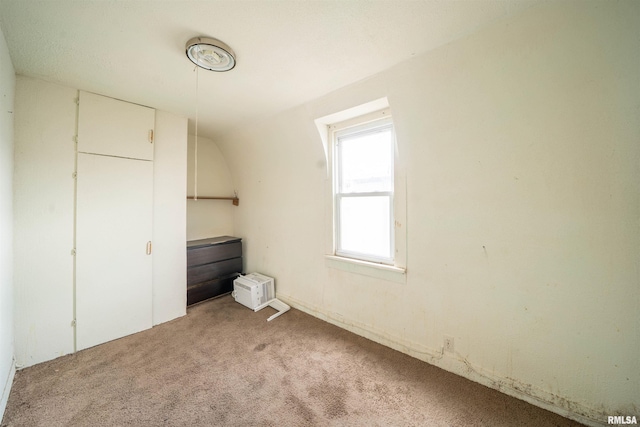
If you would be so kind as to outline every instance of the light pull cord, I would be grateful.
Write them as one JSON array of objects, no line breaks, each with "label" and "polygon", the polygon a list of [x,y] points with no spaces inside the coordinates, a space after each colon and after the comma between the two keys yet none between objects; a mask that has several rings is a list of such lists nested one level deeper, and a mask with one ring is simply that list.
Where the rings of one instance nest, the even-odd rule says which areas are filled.
[{"label": "light pull cord", "polygon": [[199,77],[198,66],[195,67],[196,77],[196,105],[195,128],[195,138],[194,161],[194,200],[197,201],[198,191],[198,95]]}]

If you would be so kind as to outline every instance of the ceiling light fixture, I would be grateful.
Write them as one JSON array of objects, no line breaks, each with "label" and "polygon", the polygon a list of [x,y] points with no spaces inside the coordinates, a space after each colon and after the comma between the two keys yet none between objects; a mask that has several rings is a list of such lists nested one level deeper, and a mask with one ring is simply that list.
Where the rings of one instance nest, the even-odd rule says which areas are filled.
[{"label": "ceiling light fixture", "polygon": [[231,48],[227,45],[219,40],[213,38],[199,37],[194,37],[188,41],[185,48],[187,57],[197,66],[211,71],[222,72],[228,71],[234,68],[236,64],[235,55]]}]

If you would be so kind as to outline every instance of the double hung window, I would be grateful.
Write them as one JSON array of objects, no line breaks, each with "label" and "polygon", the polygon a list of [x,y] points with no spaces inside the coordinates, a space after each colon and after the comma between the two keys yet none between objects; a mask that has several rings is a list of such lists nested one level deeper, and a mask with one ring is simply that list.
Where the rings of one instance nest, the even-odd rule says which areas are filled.
[{"label": "double hung window", "polygon": [[393,124],[390,117],[344,128],[336,128],[333,133],[334,152],[334,212],[335,252],[337,256],[394,265],[394,164],[395,140]]}]

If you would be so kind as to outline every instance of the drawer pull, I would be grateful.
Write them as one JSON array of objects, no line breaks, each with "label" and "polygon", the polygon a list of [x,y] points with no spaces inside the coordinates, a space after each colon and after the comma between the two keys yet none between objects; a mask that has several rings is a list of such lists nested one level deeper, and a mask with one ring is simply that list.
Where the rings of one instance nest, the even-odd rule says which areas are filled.
[{"label": "drawer pull", "polygon": [[151,255],[152,249],[152,242],[150,241],[148,241],[146,247],[146,253],[147,255]]}]

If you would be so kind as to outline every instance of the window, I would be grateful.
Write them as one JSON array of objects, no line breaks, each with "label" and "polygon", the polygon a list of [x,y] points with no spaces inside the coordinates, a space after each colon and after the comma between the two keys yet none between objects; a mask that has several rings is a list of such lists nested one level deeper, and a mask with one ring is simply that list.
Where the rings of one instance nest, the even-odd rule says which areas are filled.
[{"label": "window", "polygon": [[326,161],[325,214],[325,264],[327,268],[395,283],[406,283],[407,251],[406,157],[403,157],[402,142],[396,140],[396,124],[392,121],[389,102],[386,97],[377,99],[314,119],[319,134]]},{"label": "window", "polygon": [[343,257],[394,265],[394,164],[395,140],[393,124],[390,117],[349,126],[333,125],[333,174],[335,254]]}]

